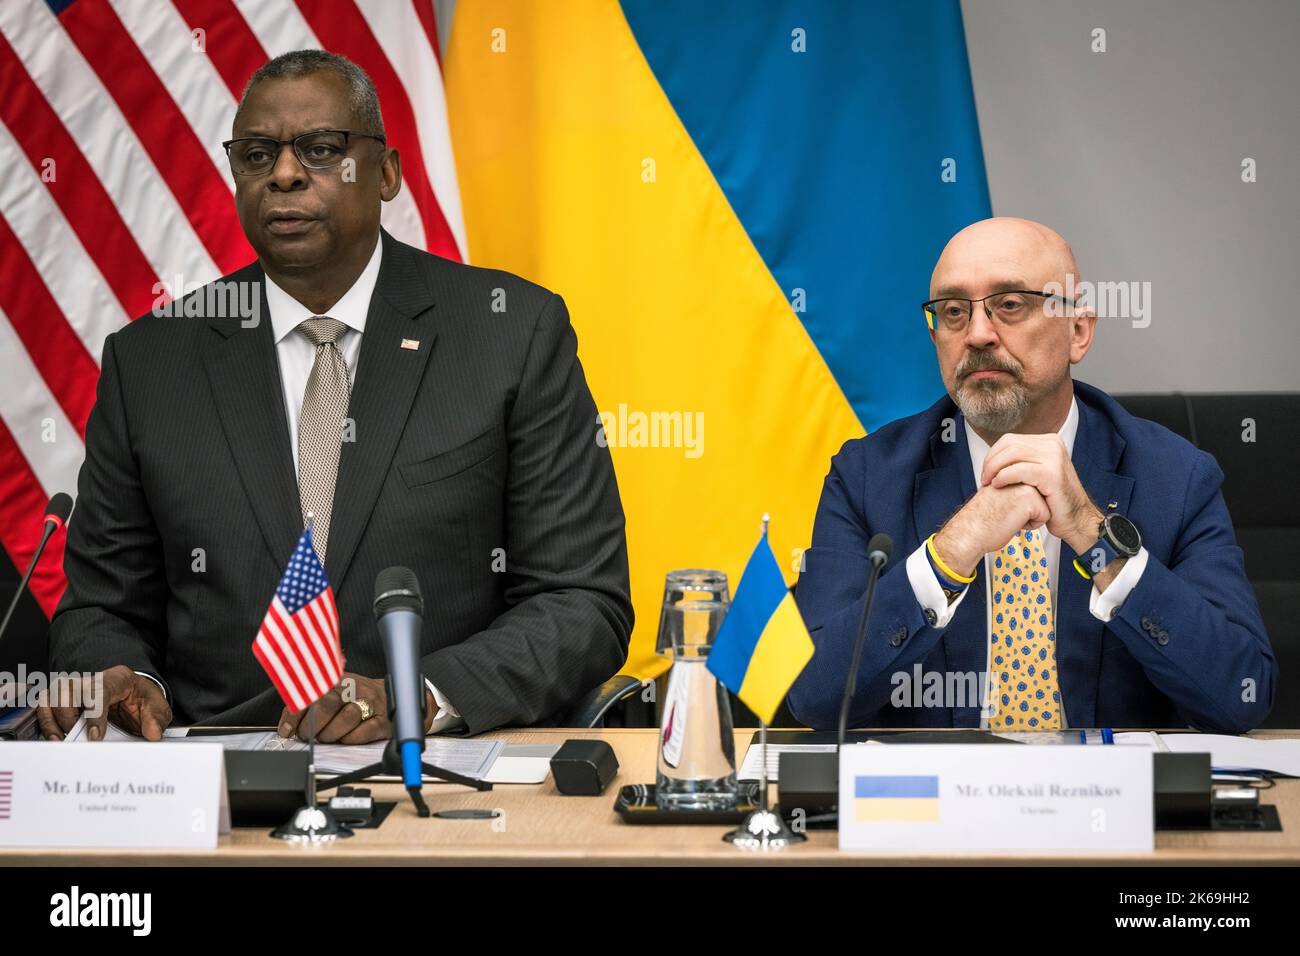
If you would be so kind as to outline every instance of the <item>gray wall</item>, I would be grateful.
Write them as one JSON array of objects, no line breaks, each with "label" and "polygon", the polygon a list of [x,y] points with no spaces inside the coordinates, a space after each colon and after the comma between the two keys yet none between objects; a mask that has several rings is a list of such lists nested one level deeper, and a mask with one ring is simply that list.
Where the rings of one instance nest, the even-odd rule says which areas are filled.
[{"label": "gray wall", "polygon": [[[1300,75],[1300,2],[1296,0],[963,0],[963,14],[994,214],[1026,216],[1056,227],[1075,248],[1084,280],[1150,282],[1151,322],[1145,329],[1120,318],[1100,321],[1097,340],[1074,376],[1111,391],[1215,391],[1300,390]],[[1247,156],[1257,160],[1257,182],[1243,184],[1241,162]],[[1105,28],[1107,52],[1092,52],[1092,30]]]}]

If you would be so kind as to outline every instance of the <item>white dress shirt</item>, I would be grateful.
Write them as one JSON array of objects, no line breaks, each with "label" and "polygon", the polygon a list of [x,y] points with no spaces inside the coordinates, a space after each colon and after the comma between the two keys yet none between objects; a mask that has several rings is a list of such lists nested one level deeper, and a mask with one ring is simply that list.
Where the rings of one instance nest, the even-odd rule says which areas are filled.
[{"label": "white dress shirt", "polygon": [[[942,628],[948,624],[970,590],[969,585],[950,605],[929,562],[923,542],[907,559],[906,570],[915,595],[922,607],[933,611],[936,619],[933,626]],[[1141,548],[1136,556],[1128,560],[1103,593],[1093,583],[1088,608],[1092,615],[1102,621],[1108,621],[1139,581],[1149,559],[1145,548]],[[1048,565],[1049,584],[1055,614],[1058,607],[1057,602],[1061,541],[1045,527],[1041,528]],[[977,484],[990,447],[966,421],[965,428],[972,470]],[[1058,434],[1068,454],[1072,455],[1079,419],[1077,401],[1072,398],[1070,410]],[[992,601],[990,592],[991,556],[986,554],[983,574],[986,608],[986,633],[992,635]],[[991,673],[991,641],[986,659],[985,676]],[[981,728],[988,728],[987,717],[981,716]],[[1061,707],[1062,728],[1066,726],[1065,710]],[[991,689],[994,683],[990,680],[985,683]]]},{"label": "white dress shirt", "polygon": [[[298,422],[307,384],[315,362],[316,348],[305,336],[295,331],[301,322],[318,316],[266,277],[266,296],[279,365],[295,471],[298,467]],[[382,243],[377,241],[371,258],[352,286],[325,314],[349,327],[336,342],[346,362],[350,383],[354,384],[362,339],[372,296],[377,283],[382,257]],[[429,733],[447,731],[463,723],[458,712],[433,684],[425,678],[438,708]]]}]

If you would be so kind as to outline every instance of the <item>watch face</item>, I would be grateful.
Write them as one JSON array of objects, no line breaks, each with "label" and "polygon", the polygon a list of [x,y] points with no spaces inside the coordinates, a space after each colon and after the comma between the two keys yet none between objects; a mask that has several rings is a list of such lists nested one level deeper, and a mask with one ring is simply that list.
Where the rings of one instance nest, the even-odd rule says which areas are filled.
[{"label": "watch face", "polygon": [[1113,514],[1106,518],[1107,533],[1121,553],[1130,556],[1135,555],[1141,547],[1141,538],[1136,526],[1128,519],[1121,515]]}]

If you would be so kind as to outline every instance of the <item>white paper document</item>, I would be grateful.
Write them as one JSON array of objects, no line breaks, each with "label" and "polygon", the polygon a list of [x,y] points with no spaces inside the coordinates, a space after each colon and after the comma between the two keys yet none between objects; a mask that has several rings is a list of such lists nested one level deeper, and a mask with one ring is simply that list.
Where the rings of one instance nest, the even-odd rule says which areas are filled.
[{"label": "white paper document", "polygon": [[[449,738],[427,738],[422,761],[470,778],[481,779],[488,773],[504,746],[504,741]],[[333,744],[316,744],[315,761],[317,772],[323,774],[341,774],[358,770],[381,761],[387,740],[357,745]],[[228,749],[276,751],[306,751],[309,744],[295,738],[281,738],[274,730],[240,735],[193,735],[174,739],[178,742],[219,742]],[[426,782],[438,782],[436,778],[426,776]]]},{"label": "white paper document", "polygon": [[539,784],[545,781],[550,772],[550,760],[559,748],[559,744],[506,744],[485,777],[488,782],[506,784]]},{"label": "white paper document", "polygon": [[[123,730],[113,723],[109,722],[106,726],[104,742],[134,742],[143,739]],[[86,719],[83,715],[65,735],[64,742],[69,743],[90,742],[90,738],[86,735],[87,727]]]},{"label": "white paper document", "polygon": [[[767,768],[769,781],[777,782],[780,753],[832,753],[837,749],[835,744],[768,744]],[[1028,732],[1024,733],[999,733],[994,735],[1021,743],[1032,745],[1055,745],[1080,746],[1077,733]],[[1154,751],[1160,749],[1159,735],[1144,731],[1119,733],[1114,734],[1115,745],[1141,748]],[[747,750],[738,774],[738,780],[759,780],[761,766],[761,749],[757,743],[752,743]],[[884,745],[880,740],[870,740],[861,743],[873,745]]]},{"label": "white paper document", "polygon": [[[505,747],[505,742],[500,740],[428,737],[422,761],[477,780],[486,777]],[[231,734],[191,734],[184,728],[169,728],[162,742],[172,744],[195,743],[216,743],[228,750],[261,751],[306,751],[309,744],[295,738],[282,738],[274,731],[259,731]],[[316,744],[316,768],[318,773],[329,775],[346,773],[380,762],[387,740],[355,745],[335,744]],[[109,722],[104,740],[111,742],[143,742],[143,738],[133,735]],[[67,743],[85,741],[85,719],[81,718],[64,739]],[[426,777],[426,782],[439,782],[438,778]]]},{"label": "white paper document", "polygon": [[1063,731],[1004,731],[994,732],[993,736],[1031,746],[1134,746],[1153,751],[1159,750],[1158,734],[1148,731],[1126,732],[1117,732],[1113,734],[1113,744],[1104,744],[1099,731],[1089,729],[1086,741],[1079,736],[1085,731],[1077,730],[1065,730]]},{"label": "white paper document", "polygon": [[[836,744],[768,744],[767,749],[767,774],[769,782],[777,782],[779,758],[781,753],[834,753],[837,749]],[[757,743],[753,743],[748,748],[738,775],[738,780],[759,780],[762,767],[762,749]]]},{"label": "white paper document", "polygon": [[1162,734],[1159,739],[1169,751],[1181,753],[1210,752],[1213,771],[1233,771],[1260,770],[1300,777],[1300,740],[1264,739],[1232,736],[1188,733],[1184,734]]}]

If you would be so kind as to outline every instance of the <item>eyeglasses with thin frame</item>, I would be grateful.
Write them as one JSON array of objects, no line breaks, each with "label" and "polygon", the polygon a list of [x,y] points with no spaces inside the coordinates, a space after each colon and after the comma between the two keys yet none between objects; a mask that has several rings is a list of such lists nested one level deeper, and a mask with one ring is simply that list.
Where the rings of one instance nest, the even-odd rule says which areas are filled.
[{"label": "eyeglasses with thin frame", "polygon": [[264,175],[273,169],[284,146],[292,146],[295,155],[302,166],[309,169],[327,169],[338,165],[346,158],[350,137],[371,138],[386,146],[385,136],[348,130],[332,129],[322,129],[305,132],[288,140],[277,141],[269,137],[243,137],[223,142],[234,175],[253,176]]},{"label": "eyeglasses with thin frame", "polygon": [[1039,298],[1045,301],[1054,299],[1070,305],[1074,304],[1063,295],[1031,290],[1008,290],[977,299],[950,297],[928,301],[921,305],[930,331],[938,329],[948,332],[959,332],[967,326],[976,304],[982,304],[989,318],[1004,326],[1014,326],[1029,318],[1036,312],[1029,297]]}]

